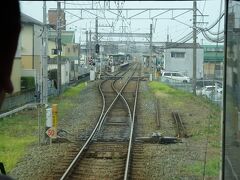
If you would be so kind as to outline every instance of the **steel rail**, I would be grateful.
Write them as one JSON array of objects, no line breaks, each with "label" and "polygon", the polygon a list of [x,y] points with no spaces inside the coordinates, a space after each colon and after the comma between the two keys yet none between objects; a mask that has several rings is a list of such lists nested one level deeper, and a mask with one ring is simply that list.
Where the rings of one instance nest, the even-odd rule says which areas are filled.
[{"label": "steel rail", "polygon": [[[120,94],[120,96],[124,102],[127,107],[128,111],[129,118],[129,122],[131,122],[132,118],[131,111],[129,105],[126,100],[122,94]],[[116,81],[115,80],[112,84],[112,87],[117,94],[118,92],[114,85]]]},{"label": "steel rail", "polygon": [[181,118],[179,114],[180,113],[175,114],[177,115],[178,121],[181,127],[182,131],[182,135],[183,137],[187,137],[187,135],[185,131],[185,127],[184,126]]},{"label": "steel rail", "polygon": [[[73,168],[77,161],[80,156],[91,140],[97,130],[102,118],[105,107],[105,98],[102,91],[100,90],[102,96],[103,104],[101,114],[99,118],[98,122],[95,127],[91,134],[79,152],[69,166],[63,175],[60,179],[60,180],[64,180],[69,174],[72,168]],[[100,89],[101,84],[106,81],[102,81],[99,86]]]},{"label": "steel rail", "polygon": [[127,180],[128,178],[128,174],[129,170],[131,153],[132,149],[133,139],[133,134],[135,119],[136,110],[137,102],[138,95],[139,83],[139,79],[138,77],[137,85],[135,93],[135,97],[134,106],[132,118],[132,124],[131,128],[130,137],[129,143],[128,150],[127,158],[125,167],[124,180]]},{"label": "steel rail", "polygon": [[[122,96],[122,92],[123,90],[126,86],[130,80],[131,79],[134,73],[131,75],[131,77],[129,77],[125,84],[123,86],[120,91],[115,91],[117,94],[116,98],[112,101],[114,101],[116,101],[114,100],[120,96]],[[107,114],[108,113],[115,102],[114,103],[112,102],[112,103],[109,107],[107,111],[106,111],[104,115],[103,120],[103,122]],[[133,69],[132,65],[127,71],[123,72],[122,76],[123,75],[124,75],[128,72],[129,72],[132,67]],[[98,131],[102,130],[101,129],[101,126],[99,126]],[[114,83],[116,81],[115,79]],[[130,113],[131,115],[131,110]]]},{"label": "steel rail", "polygon": [[172,112],[172,115],[175,121],[175,123],[177,127],[177,137],[180,137],[180,129],[178,121],[176,114],[178,114],[176,112]]},{"label": "steel rail", "polygon": [[[79,158],[82,154],[84,150],[89,144],[93,137],[97,131],[98,128],[102,126],[104,120],[107,114],[112,107],[113,105],[116,101],[125,87],[128,83],[130,79],[129,77],[128,79],[121,89],[118,93],[113,101],[106,111],[107,112],[103,113],[105,108],[105,98],[101,89],[102,82],[101,84],[100,82],[99,89],[100,90],[103,100],[103,105],[104,103],[100,117],[97,124],[89,137],[79,152],[69,166],[63,175],[60,179],[61,180],[63,180],[67,178],[71,170],[72,170]],[[104,80],[103,82],[105,82]]]},{"label": "steel rail", "polygon": [[156,125],[158,129],[160,126],[160,112],[159,103],[159,99],[157,99],[156,102]]},{"label": "steel rail", "polygon": [[[132,118],[131,110],[127,101],[122,94],[121,92],[120,97],[122,98],[126,105],[128,109],[129,117],[129,122],[131,122]],[[116,81],[115,80],[112,84],[112,87],[117,94],[118,92],[118,91],[115,87],[114,85]],[[128,71],[125,72],[124,74],[125,74],[129,71],[130,71],[131,68],[129,68]],[[132,78],[134,73],[133,73],[130,78],[131,79]],[[136,67],[135,68],[136,70]]]},{"label": "steel rail", "polygon": [[185,128],[181,119],[178,112],[172,112],[173,117],[175,121],[177,128],[178,132],[177,136],[178,134],[178,137],[187,137],[187,135],[185,131]]},{"label": "steel rail", "polygon": [[[62,180],[66,179],[69,175],[69,174],[76,164],[79,158],[82,154],[84,150],[89,144],[93,137],[96,133],[100,129],[107,114],[112,107],[113,105],[121,94],[121,93],[130,80],[132,78],[128,78],[128,79],[121,89],[117,94],[116,96],[109,107],[108,108],[104,114],[104,112],[106,103],[104,95],[102,90],[101,87],[104,82],[108,80],[106,80],[102,81],[99,85],[99,87],[98,87],[101,94],[102,95],[103,105],[100,117],[99,116],[98,122],[95,127],[91,134],[81,149],[76,156],[67,169],[64,173],[60,180]],[[117,74],[119,74],[118,72]]]}]

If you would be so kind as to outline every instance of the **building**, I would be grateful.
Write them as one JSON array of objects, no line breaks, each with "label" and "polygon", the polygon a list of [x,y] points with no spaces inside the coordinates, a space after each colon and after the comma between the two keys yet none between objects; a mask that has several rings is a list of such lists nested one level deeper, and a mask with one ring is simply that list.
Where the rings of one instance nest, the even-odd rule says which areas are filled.
[{"label": "building", "polygon": [[[70,43],[75,43],[75,31],[61,31],[61,42],[65,44]],[[57,36],[57,31],[55,30],[49,30],[48,35],[49,40],[51,40],[55,41]]]},{"label": "building", "polygon": [[[70,61],[67,59],[63,57],[61,59],[61,85],[68,85],[70,81]],[[55,57],[56,58],[52,58],[48,60],[48,69],[49,79],[57,82],[57,58]]]},{"label": "building", "polygon": [[[64,56],[69,57],[73,57],[78,58],[80,51],[78,44],[75,43],[75,32],[73,31],[61,31],[61,42],[62,48],[61,55]],[[55,50],[57,46],[56,45],[57,32],[54,30],[50,30],[48,33],[49,50],[49,54],[51,58],[56,56],[58,54],[54,53],[53,54],[54,48]]]},{"label": "building", "polygon": [[65,56],[70,58],[74,58],[78,59],[78,58],[80,54],[79,44],[75,43],[67,43],[65,48],[64,51]]},{"label": "building", "polygon": [[[63,66],[63,64],[65,64],[64,67],[62,67],[62,72],[60,73],[69,74],[68,76],[61,77],[66,79],[68,77],[69,79],[61,83],[63,83],[71,81],[76,80],[78,76],[80,76],[81,73],[78,66],[80,66],[80,61],[79,63],[80,55],[80,49],[79,44],[75,43],[75,31],[61,31],[61,42],[62,48],[61,55],[63,60],[64,58],[65,63],[63,63],[60,65]],[[57,49],[56,48],[56,42],[57,32],[52,30],[49,31],[48,41],[49,55],[50,59],[56,59],[57,54],[52,52]],[[57,70],[57,66],[55,66],[51,65],[51,67],[49,70],[51,69],[52,71],[55,67]],[[65,65],[68,64],[70,65]]]},{"label": "building", "polygon": [[[57,14],[58,14],[57,10],[49,10],[48,13],[48,18],[50,26],[55,30],[56,30],[57,22]],[[66,30],[66,23],[65,14],[63,10],[61,8],[60,12],[61,28],[61,30]]]},{"label": "building", "polygon": [[203,45],[204,53],[204,68],[203,66],[204,72],[204,78],[211,79],[218,79],[222,80],[223,78],[223,69],[224,51],[224,46],[222,45],[217,45],[219,46],[213,45]]},{"label": "building", "polygon": [[[191,43],[182,43],[166,42],[163,48],[164,48],[163,55],[163,66],[164,70],[171,71],[178,71],[191,78],[193,77],[193,44]],[[202,49],[198,43],[197,45],[197,49],[196,68],[196,76],[198,79],[203,77],[203,47]]]},{"label": "building", "polygon": [[[52,39],[49,39],[48,42],[48,56],[51,58],[53,58],[57,56],[56,46],[56,42]],[[65,46],[67,46],[63,43],[61,43],[62,47],[62,49],[61,56],[65,56]]]},{"label": "building", "polygon": [[21,77],[22,69],[21,60],[21,56],[20,41],[18,42],[18,46],[15,56],[12,68],[11,79],[13,86],[14,90],[13,93],[16,93],[21,91]]},{"label": "building", "polygon": [[42,49],[42,38],[43,24],[39,21],[27,15],[22,13],[21,16],[22,29],[20,34],[20,38],[21,58],[21,62],[23,70],[26,69],[35,69],[37,77],[34,77],[38,79],[39,79],[40,75],[40,65]]}]

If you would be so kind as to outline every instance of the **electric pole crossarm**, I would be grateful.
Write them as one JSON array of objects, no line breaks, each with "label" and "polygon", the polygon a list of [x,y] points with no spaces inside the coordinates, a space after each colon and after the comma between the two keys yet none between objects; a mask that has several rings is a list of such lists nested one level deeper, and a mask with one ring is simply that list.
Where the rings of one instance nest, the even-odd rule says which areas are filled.
[{"label": "electric pole crossarm", "polygon": [[145,12],[149,10],[147,9],[148,10],[144,10],[136,14],[129,17],[128,18],[130,19]]},{"label": "electric pole crossarm", "polygon": [[150,33],[98,33],[99,36],[112,37],[149,37],[150,35]]},{"label": "electric pole crossarm", "polygon": [[153,19],[168,12],[171,10],[165,10],[165,11],[156,15],[150,18]]},{"label": "electric pole crossarm", "polygon": [[188,10],[184,12],[173,17],[174,18],[180,17],[181,16],[191,11],[192,10]]},{"label": "electric pole crossarm", "polygon": [[[84,19],[93,19],[93,17],[89,17],[89,15],[89,14],[100,19],[114,20],[118,17],[120,17],[126,19],[137,19],[141,20],[146,19],[154,19],[152,18],[161,19],[172,19],[170,18],[157,18],[157,17],[170,11],[183,11],[185,12],[183,13],[194,10],[191,8],[121,8],[122,14],[121,14],[118,13],[119,9],[117,8],[104,9],[106,10],[104,11],[112,14],[117,16],[115,18],[111,17],[109,18],[105,16],[105,17],[99,16],[101,15],[96,14],[96,11],[102,11],[102,9],[98,8],[65,8],[65,11],[69,13],[70,15],[69,11],[75,11],[73,10],[80,11],[81,13],[81,18]],[[138,17],[141,15],[146,12],[150,13],[148,18],[144,17]],[[88,14],[88,16],[85,17],[83,13],[83,12],[87,12]],[[56,10],[53,8],[49,9],[52,10]],[[160,13],[159,12],[159,11],[164,11]],[[126,16],[122,15],[125,14],[126,14]],[[72,13],[71,13],[72,15],[74,14]],[[129,13],[132,12],[131,14]]]},{"label": "electric pole crossarm", "polygon": [[[193,8],[121,8],[122,11],[127,11],[131,10],[135,11],[139,10],[140,11],[146,11],[144,10],[152,11],[167,10],[171,10],[169,11],[174,10],[193,10]],[[92,11],[103,10],[99,8],[67,8],[64,10],[79,10],[77,11],[81,10],[79,11],[83,10],[82,11],[86,10],[88,11]],[[119,11],[119,9],[117,8],[109,8],[111,9],[107,9],[105,10],[110,10]],[[57,10],[54,8],[50,8],[50,10]]]}]

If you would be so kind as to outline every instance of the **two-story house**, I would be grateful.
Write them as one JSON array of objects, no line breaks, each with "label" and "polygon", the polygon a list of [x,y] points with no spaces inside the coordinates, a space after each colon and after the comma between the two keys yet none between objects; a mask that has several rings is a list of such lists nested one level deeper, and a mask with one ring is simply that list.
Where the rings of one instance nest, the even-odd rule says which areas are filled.
[{"label": "two-story house", "polygon": [[[79,44],[75,43],[75,31],[63,31],[65,30],[61,31],[61,45],[62,43],[61,60],[62,58],[61,66],[65,66],[61,68],[62,73],[61,71],[62,76],[65,74],[66,77],[63,77],[62,78],[62,84],[64,84],[71,81],[72,80],[76,79],[80,74],[79,68],[77,67],[81,64],[78,64],[79,60],[80,52]],[[54,50],[55,49],[56,49],[56,43],[57,32],[54,30],[50,30],[48,34],[49,43],[48,45],[50,58],[54,60],[49,61],[51,68],[49,66],[49,70],[52,70],[57,67],[53,64],[57,62],[54,59],[56,59],[57,54],[53,54]],[[64,78],[65,80],[64,82],[63,80]],[[68,76],[68,81],[67,79]]]},{"label": "two-story house", "polygon": [[23,75],[25,70],[33,76],[36,76],[35,81],[37,82],[40,76],[40,65],[42,49],[42,40],[43,24],[39,21],[27,15],[22,13],[21,16],[21,21],[22,27],[20,36],[21,58],[21,62],[23,70]]},{"label": "two-story house", "polygon": [[14,89],[13,93],[16,93],[21,91],[21,75],[22,71],[21,58],[21,53],[20,44],[21,44],[20,40],[19,40],[17,49],[14,60],[12,68],[11,79]]}]

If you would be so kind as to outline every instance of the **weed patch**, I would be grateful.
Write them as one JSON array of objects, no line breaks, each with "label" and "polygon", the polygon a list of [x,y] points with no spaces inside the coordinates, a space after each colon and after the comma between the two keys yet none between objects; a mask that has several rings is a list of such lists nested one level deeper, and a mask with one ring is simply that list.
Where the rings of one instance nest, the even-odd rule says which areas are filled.
[{"label": "weed patch", "polygon": [[[3,119],[0,119],[0,162],[3,162],[5,166],[7,172],[11,171],[15,167],[17,162],[24,156],[26,149],[29,145],[33,143],[37,143],[38,139],[38,114],[36,109],[34,110],[23,111],[10,117],[7,117]],[[50,102],[51,104],[56,103],[58,104],[59,116],[59,120],[62,117],[76,105],[72,100],[76,97],[85,86],[86,84],[82,83],[78,85],[67,90],[59,97],[51,98]],[[44,112],[40,112],[41,120],[42,123],[41,126],[44,126],[45,122],[45,110],[42,111]]]}]

